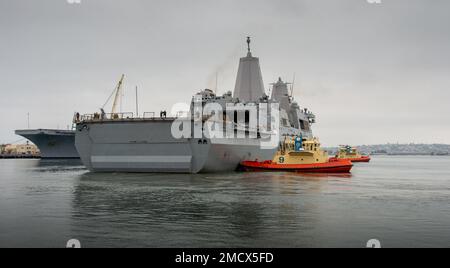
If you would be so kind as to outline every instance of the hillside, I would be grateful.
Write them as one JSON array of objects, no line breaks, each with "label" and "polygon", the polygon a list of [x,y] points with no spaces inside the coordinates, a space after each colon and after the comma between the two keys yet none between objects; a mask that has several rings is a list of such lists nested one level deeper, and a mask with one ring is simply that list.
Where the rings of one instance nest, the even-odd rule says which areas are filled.
[{"label": "hillside", "polygon": [[[450,145],[444,144],[382,144],[378,145],[363,145],[357,146],[360,152],[367,154],[376,154],[399,155],[450,155]],[[327,148],[325,149],[332,152],[336,152],[338,148],[335,147],[331,148]]]}]

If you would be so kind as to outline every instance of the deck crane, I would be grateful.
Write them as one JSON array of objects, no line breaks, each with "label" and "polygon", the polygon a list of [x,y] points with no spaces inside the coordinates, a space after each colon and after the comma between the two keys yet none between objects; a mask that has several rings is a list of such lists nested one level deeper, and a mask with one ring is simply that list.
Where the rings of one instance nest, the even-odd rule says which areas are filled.
[{"label": "deck crane", "polygon": [[121,97],[121,92],[123,87],[123,83],[125,76],[124,74],[123,74],[117,85],[105,103],[100,110],[101,110],[102,118],[106,117],[106,114],[104,110],[105,107],[109,102],[114,94],[115,94],[115,96],[112,107],[111,112],[111,118],[113,119],[117,119],[119,115],[117,114],[116,109],[117,111],[117,106]]},{"label": "deck crane", "polygon": [[121,77],[121,78],[118,83],[116,88],[116,92],[114,100],[112,107],[111,114],[116,114],[117,107],[120,96],[121,98],[121,93],[123,82],[125,76],[124,73]]}]

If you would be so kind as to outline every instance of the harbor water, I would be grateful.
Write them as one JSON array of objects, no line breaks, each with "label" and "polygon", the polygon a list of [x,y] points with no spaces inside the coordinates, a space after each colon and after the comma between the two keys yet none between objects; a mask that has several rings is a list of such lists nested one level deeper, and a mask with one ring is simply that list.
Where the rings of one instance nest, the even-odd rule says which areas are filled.
[{"label": "harbor water", "polygon": [[76,160],[0,160],[0,247],[64,247],[69,239],[78,239],[84,247],[365,247],[368,240],[377,238],[384,247],[450,247],[450,157],[412,156],[375,156],[370,164],[356,164],[351,175],[309,175],[290,173],[241,173],[182,175],[102,173],[90,173]]}]

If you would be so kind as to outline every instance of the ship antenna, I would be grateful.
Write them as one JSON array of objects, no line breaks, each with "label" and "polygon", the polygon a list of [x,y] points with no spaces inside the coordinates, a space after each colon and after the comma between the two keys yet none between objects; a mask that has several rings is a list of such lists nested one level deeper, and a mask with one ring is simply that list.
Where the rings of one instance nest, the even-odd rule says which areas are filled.
[{"label": "ship antenna", "polygon": [[251,54],[251,50],[250,46],[251,42],[251,38],[249,35],[247,38],[248,52],[249,56]]},{"label": "ship antenna", "polygon": [[135,94],[136,92],[136,117],[139,118],[139,109],[138,94],[138,87],[137,85],[135,90],[136,90]]},{"label": "ship antenna", "polygon": [[215,93],[217,96],[218,88],[218,74],[219,76],[218,72],[216,72],[216,76],[215,87]]},{"label": "ship antenna", "polygon": [[293,100],[293,94],[295,83],[296,78],[296,74],[294,72],[293,81],[291,85],[291,97]]}]

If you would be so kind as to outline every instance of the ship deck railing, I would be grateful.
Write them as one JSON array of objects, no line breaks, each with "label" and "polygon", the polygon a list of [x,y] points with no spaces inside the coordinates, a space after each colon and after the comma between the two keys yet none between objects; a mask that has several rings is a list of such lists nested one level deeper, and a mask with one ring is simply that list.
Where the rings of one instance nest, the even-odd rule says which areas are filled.
[{"label": "ship deck railing", "polygon": [[128,112],[126,113],[115,113],[99,114],[101,113],[87,114],[81,115],[79,119],[74,119],[75,123],[87,122],[91,122],[114,121],[121,121],[134,120],[157,119],[170,119],[170,117],[163,116],[157,117],[156,118],[156,113],[152,112],[147,112],[143,113],[143,116],[135,116],[133,112]]}]

